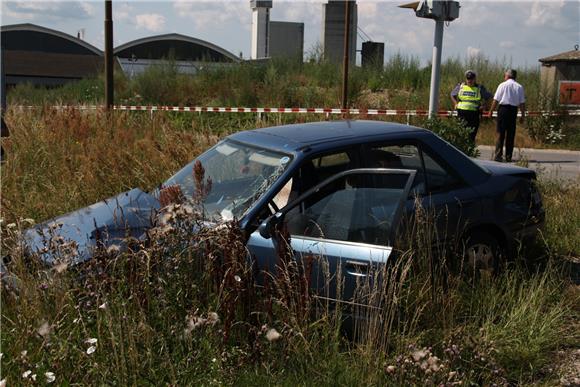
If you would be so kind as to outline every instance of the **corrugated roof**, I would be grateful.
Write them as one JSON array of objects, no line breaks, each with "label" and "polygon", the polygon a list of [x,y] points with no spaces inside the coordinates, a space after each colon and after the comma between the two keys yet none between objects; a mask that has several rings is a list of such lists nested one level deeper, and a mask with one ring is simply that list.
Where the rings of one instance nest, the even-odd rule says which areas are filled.
[{"label": "corrugated roof", "polygon": [[577,49],[561,53],[551,56],[539,59],[539,61],[543,63],[546,62],[559,62],[563,61],[570,62],[580,62],[580,50]]}]

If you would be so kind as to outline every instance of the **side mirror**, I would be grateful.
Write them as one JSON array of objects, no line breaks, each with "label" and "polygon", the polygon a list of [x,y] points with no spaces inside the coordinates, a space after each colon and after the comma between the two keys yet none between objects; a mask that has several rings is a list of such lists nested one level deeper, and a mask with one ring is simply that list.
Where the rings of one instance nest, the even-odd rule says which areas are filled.
[{"label": "side mirror", "polygon": [[261,236],[266,239],[270,239],[271,237],[271,228],[272,216],[270,216],[262,222],[258,228],[258,231]]},{"label": "side mirror", "polygon": [[262,222],[258,228],[258,232],[263,238],[268,239],[272,238],[275,227],[281,222],[283,218],[283,214],[279,212],[267,218]]}]

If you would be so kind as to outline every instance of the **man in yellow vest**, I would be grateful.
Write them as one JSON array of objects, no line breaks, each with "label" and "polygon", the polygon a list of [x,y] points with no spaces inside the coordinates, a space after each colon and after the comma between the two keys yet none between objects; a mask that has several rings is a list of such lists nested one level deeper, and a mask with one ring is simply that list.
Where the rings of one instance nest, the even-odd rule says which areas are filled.
[{"label": "man in yellow vest", "polygon": [[463,119],[466,123],[467,127],[471,129],[470,138],[474,143],[479,126],[480,117],[488,100],[493,96],[490,92],[486,90],[484,86],[476,83],[476,73],[471,70],[465,71],[465,82],[457,84],[451,93],[451,98],[457,111],[458,118]]}]

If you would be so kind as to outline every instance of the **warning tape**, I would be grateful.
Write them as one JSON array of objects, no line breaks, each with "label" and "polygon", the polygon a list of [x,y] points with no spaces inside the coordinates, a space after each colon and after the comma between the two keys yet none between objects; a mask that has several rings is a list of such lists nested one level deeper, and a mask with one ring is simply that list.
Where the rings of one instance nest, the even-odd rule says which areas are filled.
[{"label": "warning tape", "polygon": [[[400,109],[361,109],[351,108],[347,109],[337,108],[286,108],[282,107],[276,108],[263,107],[259,108],[237,107],[212,107],[190,106],[165,106],[143,105],[115,105],[112,109],[120,111],[147,111],[151,112],[158,111],[189,112],[242,113],[264,113],[327,114],[372,115],[399,116],[428,116],[428,111],[421,109],[410,110]],[[525,114],[530,117],[547,116],[580,116],[580,109],[574,110],[552,111],[529,111]],[[62,110],[72,109],[81,110],[93,110],[104,109],[104,105],[62,105],[60,106],[51,106],[51,108]],[[439,110],[436,115],[440,117],[457,116],[456,111],[444,110]],[[17,109],[26,110],[42,109],[42,106],[16,106]],[[493,111],[493,117],[497,117],[497,112]]]}]

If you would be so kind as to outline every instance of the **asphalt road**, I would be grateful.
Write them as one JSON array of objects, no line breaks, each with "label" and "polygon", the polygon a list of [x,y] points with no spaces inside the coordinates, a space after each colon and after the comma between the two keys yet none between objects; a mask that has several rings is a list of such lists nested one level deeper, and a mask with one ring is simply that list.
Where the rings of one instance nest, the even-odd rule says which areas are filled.
[{"label": "asphalt road", "polygon": [[[540,177],[553,179],[568,180],[580,182],[580,151],[558,150],[541,149],[519,148],[515,147],[513,155],[513,162],[524,161],[528,162],[528,167],[535,170]],[[480,153],[480,159],[492,160],[493,146],[478,146]]]}]

